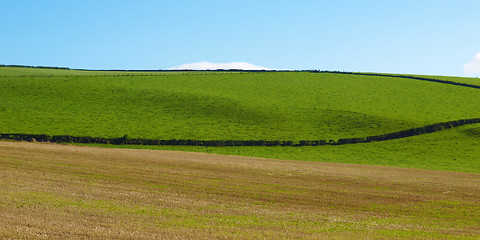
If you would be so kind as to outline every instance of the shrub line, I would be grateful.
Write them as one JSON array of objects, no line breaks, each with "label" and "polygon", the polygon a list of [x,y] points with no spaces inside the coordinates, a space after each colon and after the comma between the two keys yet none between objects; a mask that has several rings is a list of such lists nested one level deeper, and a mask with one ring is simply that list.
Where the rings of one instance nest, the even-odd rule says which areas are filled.
[{"label": "shrub line", "polygon": [[159,145],[182,146],[208,146],[212,147],[221,146],[307,146],[334,145],[339,145],[363,143],[392,140],[426,134],[444,130],[465,125],[480,123],[480,118],[473,118],[471,119],[464,119],[453,121],[437,123],[416,128],[378,135],[364,137],[350,138],[344,138],[336,140],[311,140],[289,141],[281,141],[277,140],[273,141],[259,140],[204,140],[182,139],[171,139],[167,140],[134,138],[130,138],[126,135],[119,138],[110,138],[83,136],[59,135],[35,134],[9,133],[0,133],[0,139],[20,141],[52,142],[55,143],[92,143],[122,145]]},{"label": "shrub line", "polygon": [[455,81],[442,80],[431,78],[419,77],[407,75],[382,74],[380,73],[368,73],[352,72],[330,71],[310,71],[308,72],[317,73],[323,73],[344,74],[353,75],[374,76],[389,77],[402,78],[426,81],[438,83],[447,84],[458,86],[468,87],[471,88],[480,89],[480,86],[471,84],[454,82]]}]

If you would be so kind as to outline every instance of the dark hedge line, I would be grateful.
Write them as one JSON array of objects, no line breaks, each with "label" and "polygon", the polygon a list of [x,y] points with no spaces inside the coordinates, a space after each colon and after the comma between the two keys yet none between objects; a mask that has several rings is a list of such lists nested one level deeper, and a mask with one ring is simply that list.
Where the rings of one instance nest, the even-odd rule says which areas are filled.
[{"label": "dark hedge line", "polygon": [[42,66],[35,66],[19,65],[8,65],[0,64],[0,67],[8,67],[25,68],[31,68],[48,69],[62,69],[67,70],[70,68],[64,67],[58,67]]},{"label": "dark hedge line", "polygon": [[121,72],[277,72],[277,70],[254,70],[232,69],[215,69],[203,70],[181,69],[171,69],[173,70],[165,69],[166,70],[160,69],[153,70],[151,69],[97,69],[99,70],[91,69],[79,69],[73,68],[73,69],[66,67],[61,67],[39,66],[17,65],[10,65],[0,64],[0,67],[5,67],[28,68],[51,69],[77,70],[84,71],[98,71]]},{"label": "dark hedge line", "polygon": [[383,141],[395,139],[403,138],[435,132],[443,130],[470,124],[480,123],[480,118],[476,118],[472,119],[466,119],[446,122],[438,123],[421,127],[406,130],[390,133],[379,135],[372,136],[361,138],[352,138],[340,139],[331,143],[333,145],[337,145],[357,143],[365,143],[379,141]]},{"label": "dark hedge line", "polygon": [[317,73],[325,73],[346,74],[355,75],[374,76],[391,77],[402,78],[418,80],[433,82],[447,84],[466,87],[480,89],[480,86],[471,84],[461,83],[450,81],[431,78],[419,77],[407,75],[382,74],[378,73],[363,73],[351,72],[331,71],[310,71],[308,72]]},{"label": "dark hedge line", "polygon": [[0,133],[0,139],[23,141],[53,142],[56,143],[93,143],[123,145],[151,145],[206,146],[309,146],[332,145],[339,145],[383,141],[408,137],[441,131],[442,130],[470,124],[480,123],[480,118],[467,119],[438,123],[417,128],[379,135],[357,138],[345,138],[337,140],[313,140],[291,141],[276,141],[254,140],[194,140],[190,139],[182,140],[173,139],[167,140],[152,139],[130,138],[126,135],[119,138],[109,138],[82,136],[58,135],[51,136],[44,134],[30,134]]},{"label": "dark hedge line", "polygon": [[202,70],[182,69],[166,69],[164,70],[160,69],[156,70],[140,69],[125,69],[127,70],[119,69],[103,69],[99,70],[85,69],[73,69],[71,70],[90,71],[98,71],[103,72],[101,71],[116,72],[247,72],[251,73],[260,72],[280,72],[282,71],[272,70],[253,70],[233,69],[212,69]]}]

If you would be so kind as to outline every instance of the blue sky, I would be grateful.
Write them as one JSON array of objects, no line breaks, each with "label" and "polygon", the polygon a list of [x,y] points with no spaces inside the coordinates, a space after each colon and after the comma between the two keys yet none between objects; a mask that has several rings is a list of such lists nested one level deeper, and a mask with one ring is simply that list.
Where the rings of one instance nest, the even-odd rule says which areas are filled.
[{"label": "blue sky", "polygon": [[[477,64],[474,58],[480,51],[480,0],[445,1],[441,0],[343,1],[276,0],[238,1],[141,1],[101,1],[76,0],[62,1],[4,1],[0,4],[0,64],[12,64],[58,66],[95,69],[166,69],[184,64],[206,61],[216,63],[243,62],[274,69],[309,69],[428,74],[464,76],[480,76],[480,55]],[[466,71],[465,64],[471,67]]]}]

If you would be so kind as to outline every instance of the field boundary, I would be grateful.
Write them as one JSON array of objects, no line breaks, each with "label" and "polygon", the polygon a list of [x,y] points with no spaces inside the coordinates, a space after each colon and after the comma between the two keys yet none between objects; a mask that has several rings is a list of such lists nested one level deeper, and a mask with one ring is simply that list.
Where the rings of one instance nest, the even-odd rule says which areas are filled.
[{"label": "field boundary", "polygon": [[[140,69],[136,70],[130,69],[99,69],[95,70],[91,69],[79,69],[64,67],[37,66],[17,65],[8,65],[0,64],[0,67],[40,69],[75,71],[94,72],[98,72],[98,74],[49,74],[27,75],[15,75],[11,76],[7,75],[0,75],[1,78],[16,77],[75,77],[79,76],[98,77],[105,77],[109,76],[113,77],[148,76],[158,76],[181,75],[207,75],[211,74],[242,73],[260,73],[283,72],[299,72],[322,73],[340,74],[353,75],[372,76],[389,77],[411,79],[432,82],[479,89],[480,89],[480,85],[470,84],[432,78],[423,77],[408,75],[381,73],[350,72],[340,71],[318,70],[254,70],[232,69],[199,70],[183,69],[160,69],[156,70]],[[112,74],[100,74],[103,72],[109,72]]]},{"label": "field boundary", "polygon": [[411,79],[425,81],[439,83],[452,85],[466,87],[478,89],[480,89],[480,86],[478,85],[463,83],[445,80],[441,80],[433,78],[420,77],[408,75],[383,74],[379,73],[370,73],[352,72],[330,71],[310,71],[308,72],[315,73],[324,73],[341,74],[352,75],[373,76],[389,77],[400,78]]},{"label": "field boundary", "polygon": [[126,145],[159,145],[182,146],[206,146],[210,147],[231,146],[307,146],[334,145],[339,145],[365,143],[384,141],[403,138],[426,134],[466,125],[480,123],[480,118],[466,119],[437,123],[416,128],[378,135],[364,137],[350,138],[344,138],[336,140],[307,140],[293,141],[289,140],[285,141],[245,140],[204,140],[182,139],[171,139],[167,140],[134,138],[129,138],[126,134],[122,137],[116,138],[92,137],[88,136],[55,135],[39,134],[7,133],[0,133],[0,139],[19,141],[31,141],[61,143],[94,143],[103,144]]}]

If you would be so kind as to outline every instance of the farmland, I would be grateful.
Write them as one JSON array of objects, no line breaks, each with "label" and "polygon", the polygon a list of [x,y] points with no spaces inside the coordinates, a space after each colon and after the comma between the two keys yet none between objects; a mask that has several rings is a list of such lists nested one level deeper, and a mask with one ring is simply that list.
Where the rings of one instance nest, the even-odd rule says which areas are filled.
[{"label": "farmland", "polygon": [[387,77],[352,76],[329,73],[280,72],[276,73],[219,74],[201,75],[196,74],[151,76],[108,76],[0,77],[0,133],[27,133],[61,135],[108,137],[119,137],[123,136],[162,139],[240,140],[281,140],[336,139],[350,137],[362,137],[393,132],[440,122],[479,117],[480,111],[475,100],[480,98],[480,92],[476,89]]},{"label": "farmland", "polygon": [[476,173],[480,173],[480,123],[471,125],[413,137],[377,142],[357,144],[351,144],[336,146],[272,147],[259,146],[253,147],[208,147],[186,146],[152,146],[130,145],[95,145],[102,147],[172,150],[192,152],[204,152],[231,155],[251,156],[258,157],[295,160],[328,162],[390,166],[423,169]]},{"label": "farmland", "polygon": [[459,173],[345,164],[282,160],[164,151],[98,148],[36,143],[0,142],[0,238],[15,239],[82,239],[86,238],[115,239],[280,239],[284,238],[299,239],[365,238],[374,239],[398,238],[419,239],[478,239],[480,233],[478,226],[480,211],[480,178],[478,174]]},{"label": "farmland", "polygon": [[[260,239],[405,238],[478,239],[480,217],[480,123],[470,123],[465,125],[438,129],[431,133],[384,141],[340,145],[302,146],[164,146],[85,144],[70,145],[0,141],[0,238],[15,239],[45,238],[160,239]],[[167,72],[78,71],[80,70],[0,67],[0,133],[63,135],[104,138],[181,139],[223,141],[283,141],[359,139],[452,121],[480,118],[480,89],[464,86],[396,77],[345,74],[330,72]],[[477,79],[428,76],[419,76],[478,86]]]},{"label": "farmland", "polygon": [[[10,68],[2,67],[0,71],[0,133],[20,133],[104,137],[120,137],[126,135],[131,138],[164,139],[295,141],[306,140],[327,140],[345,138],[364,137],[395,132],[441,122],[480,117],[477,101],[480,97],[480,90],[466,87],[401,78],[330,73],[290,72],[185,72],[131,72],[83,71],[58,69]],[[364,144],[339,146],[297,147],[205,147],[165,146],[148,148],[204,152],[283,159],[409,167],[414,168],[479,173],[478,130],[480,125],[476,124],[431,134],[402,139]],[[446,80],[474,84],[477,79],[442,77]],[[146,148],[143,146],[128,146],[135,148]]]}]

